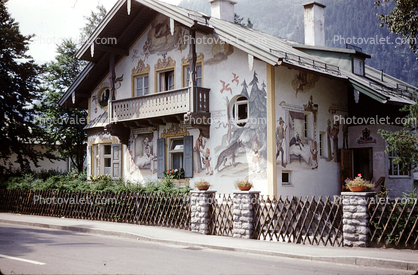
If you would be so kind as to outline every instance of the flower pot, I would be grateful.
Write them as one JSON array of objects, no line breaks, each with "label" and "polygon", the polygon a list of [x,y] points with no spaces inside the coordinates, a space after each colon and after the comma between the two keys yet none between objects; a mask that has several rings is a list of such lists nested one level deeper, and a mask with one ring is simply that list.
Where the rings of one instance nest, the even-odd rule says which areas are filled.
[{"label": "flower pot", "polygon": [[204,191],[209,189],[209,186],[197,186],[198,190]]},{"label": "flower pot", "polygon": [[242,191],[249,191],[251,188],[251,186],[242,186],[238,185],[239,190]]},{"label": "flower pot", "polygon": [[366,187],[364,186],[353,186],[348,188],[351,190],[349,191],[354,192],[361,192],[365,191]]}]

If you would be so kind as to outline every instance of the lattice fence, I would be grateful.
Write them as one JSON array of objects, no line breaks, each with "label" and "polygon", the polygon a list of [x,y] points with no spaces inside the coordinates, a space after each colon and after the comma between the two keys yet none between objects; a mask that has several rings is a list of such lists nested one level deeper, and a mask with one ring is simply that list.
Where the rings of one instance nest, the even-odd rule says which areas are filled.
[{"label": "lattice fence", "polygon": [[393,201],[378,198],[378,199],[370,201],[368,207],[370,218],[369,222],[370,234],[370,243],[376,245],[393,246],[397,247],[414,248],[418,247],[418,199],[397,199]]},{"label": "lattice fence", "polygon": [[216,194],[213,198],[210,209],[211,219],[210,230],[211,228],[211,235],[232,236],[233,222],[233,202],[232,195]]},{"label": "lattice fence", "polygon": [[343,241],[342,226],[342,204],[338,201],[330,201],[330,197],[314,199],[316,197],[308,198],[297,197],[273,198],[260,196],[255,207],[254,238],[262,240],[287,242],[316,245],[321,245],[342,246]]},{"label": "lattice fence", "polygon": [[190,229],[190,198],[188,194],[156,194],[124,192],[116,193],[110,192],[52,191],[48,190],[40,191],[18,190],[10,190],[0,189],[0,211],[27,214],[62,217],[84,219],[132,223],[172,227],[186,229]]}]

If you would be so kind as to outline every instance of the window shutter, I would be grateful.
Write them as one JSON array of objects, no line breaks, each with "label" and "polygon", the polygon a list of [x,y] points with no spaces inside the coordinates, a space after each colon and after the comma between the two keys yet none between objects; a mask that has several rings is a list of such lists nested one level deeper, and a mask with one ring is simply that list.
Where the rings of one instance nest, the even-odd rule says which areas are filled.
[{"label": "window shutter", "polygon": [[183,165],[185,173],[185,177],[189,178],[193,177],[193,136],[185,136],[183,139],[184,148],[183,153]]},{"label": "window shutter", "polygon": [[164,177],[165,165],[165,139],[163,138],[157,140],[157,176],[161,178],[162,177]]},{"label": "window shutter", "polygon": [[99,164],[98,162],[99,168],[99,175],[103,175],[104,173],[104,146],[103,144],[99,144],[98,148],[99,152]]},{"label": "window shutter", "polygon": [[87,179],[90,179],[90,177],[92,174],[92,158],[93,160],[92,151],[92,146],[88,146],[87,151]]},{"label": "window shutter", "polygon": [[122,157],[121,144],[112,144],[111,147],[111,158],[112,164],[111,162],[112,172],[112,178],[120,178],[121,176],[121,166],[122,162],[121,157]]}]

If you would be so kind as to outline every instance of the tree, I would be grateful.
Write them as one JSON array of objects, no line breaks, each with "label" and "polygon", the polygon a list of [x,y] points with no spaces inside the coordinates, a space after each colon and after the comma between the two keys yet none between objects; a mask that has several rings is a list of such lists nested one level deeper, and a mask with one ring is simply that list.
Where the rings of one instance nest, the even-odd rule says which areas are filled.
[{"label": "tree", "polygon": [[87,136],[83,129],[87,121],[87,112],[84,110],[62,108],[57,103],[65,91],[71,84],[82,70],[83,66],[80,61],[74,58],[77,48],[75,43],[70,39],[62,41],[62,44],[57,46],[57,50],[58,54],[55,60],[47,64],[45,69],[44,80],[47,85],[45,88],[44,97],[38,108],[42,113],[37,120],[40,126],[45,128],[48,134],[50,144],[57,144],[57,150],[62,157],[68,157],[79,172],[83,171],[83,167],[86,150],[86,144]]},{"label": "tree", "polygon": [[240,25],[244,27],[247,27],[252,29],[253,28],[253,24],[250,19],[251,18],[247,18],[247,25],[241,22],[245,19],[244,18],[239,16],[239,15],[235,13],[234,16],[234,23]]},{"label": "tree", "polygon": [[403,119],[404,123],[403,125],[405,128],[399,131],[391,132],[381,129],[378,130],[378,133],[385,139],[387,144],[385,152],[388,153],[395,152],[396,156],[393,161],[395,164],[399,164],[403,172],[407,172],[411,169],[415,169],[418,165],[418,138],[417,134],[418,118],[418,105],[416,104],[404,106],[401,110],[402,111],[408,112],[408,115]]},{"label": "tree", "polygon": [[[42,127],[46,128],[48,132],[49,142],[52,144],[59,144],[58,151],[63,157],[68,157],[79,172],[83,171],[86,152],[87,140],[87,136],[83,129],[87,122],[87,112],[84,110],[61,108],[57,103],[64,93],[71,85],[75,80],[86,64],[85,62],[74,58],[79,46],[72,39],[67,39],[57,46],[57,55],[54,61],[47,64],[45,70],[44,79],[46,84],[43,101],[37,106],[42,113],[38,120]],[[91,12],[91,17],[84,17],[88,21],[81,33],[81,40],[83,41],[87,39],[106,14],[106,9],[101,5],[97,5],[97,12]]]},{"label": "tree", "polygon": [[388,14],[378,14],[378,18],[383,22],[379,25],[383,27],[386,25],[389,31],[402,36],[402,44],[408,44],[411,50],[418,56],[418,48],[417,44],[418,40],[418,0],[379,0],[375,2],[375,7],[378,8],[384,6],[384,3],[390,2],[394,2],[395,6],[392,11]]},{"label": "tree", "polygon": [[10,157],[14,154],[16,155],[16,161],[20,166],[21,170],[26,171],[30,169],[31,162],[38,166],[38,161],[46,158],[57,159],[52,153],[50,148],[43,152],[34,149],[35,144],[44,144],[43,138],[44,130],[33,123],[33,119],[36,114],[33,102],[39,99],[39,80],[38,76],[42,71],[42,67],[36,65],[31,57],[26,54],[31,36],[25,36],[21,35],[18,24],[8,13],[5,5],[5,1],[1,1],[0,4],[0,142],[1,146],[0,151],[0,174],[6,173],[10,169],[11,165]]}]

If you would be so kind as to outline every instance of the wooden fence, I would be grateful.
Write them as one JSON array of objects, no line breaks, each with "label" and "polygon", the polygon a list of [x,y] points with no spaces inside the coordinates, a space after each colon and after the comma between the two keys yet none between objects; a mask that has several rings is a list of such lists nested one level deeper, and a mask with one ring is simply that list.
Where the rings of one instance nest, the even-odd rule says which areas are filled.
[{"label": "wooden fence", "polygon": [[55,191],[45,190],[41,191],[19,190],[10,190],[0,189],[0,211],[25,214],[60,217],[95,220],[132,223],[147,225],[165,226],[170,227],[186,229],[190,229],[190,198],[188,194],[170,194],[142,193],[124,192],[116,193],[110,192],[66,191]]},{"label": "wooden fence", "polygon": [[261,240],[289,242],[316,245],[320,245],[343,246],[342,220],[342,204],[338,201],[331,201],[329,197],[324,198],[306,197],[305,198],[299,197],[271,198],[268,196],[260,196],[255,207],[254,238]]},{"label": "wooden fence", "polygon": [[371,245],[408,248],[416,249],[418,246],[418,199],[402,199],[390,200],[377,198],[369,202],[368,207],[370,219],[369,220],[370,235],[369,237]]}]

